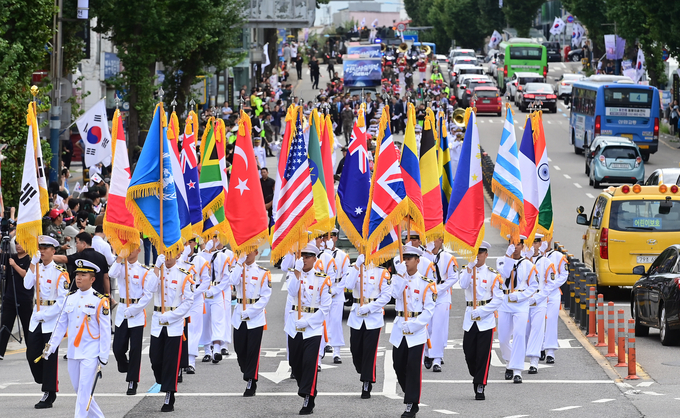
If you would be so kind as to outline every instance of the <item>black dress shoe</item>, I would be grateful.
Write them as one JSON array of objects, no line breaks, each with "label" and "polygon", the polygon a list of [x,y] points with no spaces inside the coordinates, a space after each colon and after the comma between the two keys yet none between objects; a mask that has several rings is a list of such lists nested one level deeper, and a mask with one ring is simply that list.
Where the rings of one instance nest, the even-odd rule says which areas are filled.
[{"label": "black dress shoe", "polygon": [[294,373],[292,371],[290,374],[290,379],[295,379]]},{"label": "black dress shoe", "polygon": [[253,379],[249,379],[247,384],[246,389],[243,395],[245,397],[250,397],[255,396],[257,387],[257,383]]},{"label": "black dress shoe", "polygon": [[127,395],[136,395],[138,384],[139,383],[135,382],[131,381],[132,382],[128,382],[128,388],[126,394]]},{"label": "black dress shoe", "polygon": [[212,363],[216,364],[220,362],[222,359],[222,354],[220,353],[214,353],[212,360]]},{"label": "black dress shoe", "polygon": [[441,365],[444,365],[445,364],[443,358],[441,361]]},{"label": "black dress shoe", "polygon": [[161,409],[161,412],[169,412],[174,411],[174,407],[175,399],[174,392],[167,392],[166,395],[164,403]]},{"label": "black dress shoe", "polygon": [[363,382],[362,387],[361,399],[367,399],[371,398],[372,384],[371,382]]},{"label": "black dress shoe", "polygon": [[299,412],[299,415],[311,415],[313,412],[314,406],[315,408],[314,396],[307,395],[305,398],[303,402],[303,406]]},{"label": "black dress shoe", "polygon": [[226,347],[221,349],[221,355],[225,357],[230,355],[230,351],[229,353],[228,348],[227,349]]},{"label": "black dress shoe", "polygon": [[195,374],[195,367],[190,365],[185,369],[187,374]]},{"label": "black dress shoe", "polygon": [[415,418],[417,413],[419,410],[418,404],[416,404],[410,403],[406,405],[406,410],[402,413],[401,418]]},{"label": "black dress shoe", "polygon": [[342,364],[342,361],[340,357],[339,356],[335,356],[333,360],[334,364]]},{"label": "black dress shoe", "polygon": [[424,364],[425,368],[429,370],[432,366],[433,362],[433,359],[426,356],[424,358]]},{"label": "black dress shoe", "polygon": [[555,361],[554,357],[550,356],[547,356],[546,359],[546,363],[549,364],[554,364],[555,362]]},{"label": "black dress shoe", "polygon": [[317,372],[320,372],[321,371],[321,367],[319,364],[317,367]]},{"label": "black dress shoe", "polygon": [[505,374],[505,380],[512,380],[513,378],[513,371],[509,369],[506,369]]},{"label": "black dress shoe", "polygon": [[515,375],[513,379],[513,383],[522,383],[522,377],[519,375]]},{"label": "black dress shoe", "polygon": [[441,370],[442,370],[440,365],[436,364],[434,364],[433,367],[433,372],[441,372]]},{"label": "black dress shoe", "polygon": [[34,405],[35,409],[43,409],[52,408],[54,402],[56,398],[56,392],[44,392],[43,396],[40,401],[36,404]]},{"label": "black dress shoe", "polygon": [[536,367],[532,366],[530,366],[528,373],[531,374],[537,374],[538,371]]},{"label": "black dress shoe", "polygon": [[181,368],[180,367],[179,372],[177,379],[177,383],[182,383],[183,381],[183,369]]},{"label": "black dress shoe", "polygon": [[202,362],[210,362],[212,359],[213,358],[209,355],[207,354],[203,357]]},{"label": "black dress shoe", "polygon": [[478,384],[475,393],[475,400],[485,400],[484,385],[480,384]]},{"label": "black dress shoe", "polygon": [[545,361],[546,357],[546,354],[545,350],[541,350],[539,360],[541,361]]},{"label": "black dress shoe", "polygon": [[331,353],[333,352],[333,348],[331,346],[327,345],[326,347],[325,345],[324,352],[327,353]]}]

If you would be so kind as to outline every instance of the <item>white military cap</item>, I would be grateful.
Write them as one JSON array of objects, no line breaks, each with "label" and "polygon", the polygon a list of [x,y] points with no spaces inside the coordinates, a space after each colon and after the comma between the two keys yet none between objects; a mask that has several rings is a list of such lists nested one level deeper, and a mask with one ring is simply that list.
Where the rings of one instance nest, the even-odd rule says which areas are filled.
[{"label": "white military cap", "polygon": [[484,241],[483,240],[479,248],[479,249],[483,249],[488,251],[491,247],[491,246],[488,242]]},{"label": "white military cap", "polygon": [[38,238],[38,245],[46,246],[59,247],[59,242],[55,239],[49,236],[45,235],[40,235]]},{"label": "white military cap", "polygon": [[88,260],[82,259],[77,259],[75,265],[76,263],[76,268],[75,272],[77,272],[99,273],[100,271],[99,267],[95,264]]},{"label": "white military cap", "polygon": [[421,257],[423,253],[421,249],[410,245],[404,245],[403,248],[403,255],[406,256],[408,255]]},{"label": "white military cap", "polygon": [[313,243],[309,243],[301,250],[301,254],[310,254],[316,256],[314,257],[318,256],[318,252],[319,252],[318,248]]}]

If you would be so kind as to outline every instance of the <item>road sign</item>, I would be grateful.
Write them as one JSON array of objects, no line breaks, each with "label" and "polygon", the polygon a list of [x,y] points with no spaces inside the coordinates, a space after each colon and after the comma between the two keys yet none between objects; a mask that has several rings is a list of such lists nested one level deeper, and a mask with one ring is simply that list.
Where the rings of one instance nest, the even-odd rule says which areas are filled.
[{"label": "road sign", "polygon": [[669,52],[665,47],[662,52],[662,57],[663,61],[667,61],[669,58]]},{"label": "road sign", "polygon": [[397,30],[400,31],[404,31],[406,29],[406,25],[403,23],[398,23],[397,26]]},{"label": "road sign", "polygon": [[569,15],[567,18],[567,22],[569,23],[573,23],[574,22],[574,18],[573,15]]}]

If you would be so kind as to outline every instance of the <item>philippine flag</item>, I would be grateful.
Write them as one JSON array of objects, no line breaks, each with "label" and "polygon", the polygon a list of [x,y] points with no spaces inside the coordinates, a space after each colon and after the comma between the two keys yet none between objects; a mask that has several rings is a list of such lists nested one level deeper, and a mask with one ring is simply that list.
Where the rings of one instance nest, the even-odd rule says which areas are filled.
[{"label": "philippine flag", "polygon": [[469,107],[466,112],[466,117],[469,116],[459,161],[454,179],[452,192],[445,226],[446,236],[445,240],[462,256],[471,259],[476,257],[478,249],[484,237],[485,230],[484,225],[484,193],[482,179],[481,152],[478,129],[476,123],[476,116]]}]

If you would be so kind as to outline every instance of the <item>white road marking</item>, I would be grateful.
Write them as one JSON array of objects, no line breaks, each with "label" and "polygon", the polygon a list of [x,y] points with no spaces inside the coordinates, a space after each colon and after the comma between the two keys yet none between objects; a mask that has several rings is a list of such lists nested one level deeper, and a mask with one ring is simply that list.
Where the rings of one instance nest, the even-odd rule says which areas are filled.
[{"label": "white road marking", "polygon": [[571,177],[567,174],[563,174],[566,179],[571,179]]},{"label": "white road marking", "polygon": [[12,381],[14,382],[9,382],[0,384],[0,389],[5,389],[10,386],[19,385],[29,385],[33,383],[34,382],[20,382]]},{"label": "white road marking", "polygon": [[282,286],[281,291],[287,291],[288,282],[286,281],[284,281]]},{"label": "white road marking", "polygon": [[586,193],[586,196],[592,199],[595,198],[593,197],[595,196],[590,193]]},{"label": "white road marking", "polygon": [[561,168],[558,166],[553,166],[555,170],[560,171],[561,171]]},{"label": "white road marking", "polygon": [[558,122],[561,126],[563,123],[562,121],[558,121]]},{"label": "white road marking", "polygon": [[385,324],[385,331],[387,334],[391,334],[393,327],[394,323],[392,322]]},{"label": "white road marking", "polygon": [[641,392],[648,395],[661,396],[666,395],[664,394],[651,391],[643,391]]},{"label": "white road marking", "polygon": [[656,382],[650,381],[646,381],[648,382],[643,382],[638,384],[637,387],[648,387],[654,384]]},{"label": "white road marking", "polygon": [[392,350],[387,350],[385,353],[384,370],[383,391],[383,395],[391,399],[403,399],[396,394],[397,379],[396,374],[393,368],[392,359]]},{"label": "white road marking", "polygon": [[615,401],[615,399],[600,399],[598,400],[592,401],[592,403],[605,403],[613,401]]},{"label": "white road marking", "polygon": [[551,162],[552,162],[551,158],[548,157],[548,161]]},{"label": "white road marking", "polygon": [[484,120],[480,119],[479,121],[480,123],[484,123]]},{"label": "white road marking", "polygon": [[568,406],[566,407],[565,407],[553,409],[550,411],[563,411],[580,408],[582,406]]},{"label": "white road marking", "polygon": [[260,375],[270,380],[275,384],[278,384],[285,379],[289,378],[289,368],[288,361],[280,361],[280,362],[275,372],[260,372]]},{"label": "white road marking", "polygon": [[550,121],[545,121],[549,124],[552,124],[552,122]]},{"label": "white road marking", "polygon": [[458,413],[456,412],[451,411],[447,410],[439,409],[437,409],[432,411],[440,413],[447,415],[458,415]]},{"label": "white road marking", "polygon": [[[609,384],[613,384],[616,382],[609,380],[523,380],[523,383],[538,384]],[[423,379],[422,382],[425,383],[436,383],[459,384],[469,384],[471,380],[431,380]],[[513,384],[513,380],[489,380],[486,382],[495,384],[498,383]],[[392,367],[391,363],[389,367]]]},{"label": "white road marking", "polygon": [[616,382],[617,386],[624,388],[632,388],[633,386],[627,383],[623,382]]},{"label": "white road marking", "polygon": [[[175,395],[179,397],[242,397],[244,392],[228,393],[202,393],[176,392]],[[264,396],[281,397],[286,396],[295,397],[300,396],[295,392],[258,392],[257,396]],[[357,396],[356,390],[353,392],[319,392],[318,395],[323,396]],[[13,397],[35,397],[35,393],[1,393],[0,398]],[[97,392],[96,397],[123,397],[130,396],[123,393],[101,393]],[[133,397],[143,397],[147,396],[156,397],[164,397],[166,393],[153,393],[141,392]],[[59,397],[77,397],[76,393],[60,393]],[[377,396],[381,395],[388,396],[379,392],[372,392],[372,394]],[[394,399],[402,399],[400,396]]]},{"label": "white road marking", "polygon": [[583,187],[578,183],[572,183],[576,186],[574,187],[581,188]]},{"label": "white road marking", "polygon": [[528,415],[512,415],[514,416],[509,416],[503,418],[521,418],[530,416]]},{"label": "white road marking", "polygon": [[563,62],[560,63],[560,64],[563,69],[566,69],[567,67],[565,63]]},{"label": "white road marking", "polygon": [[282,273],[275,273],[271,275],[271,280],[273,283],[277,283],[282,281],[284,274]]},{"label": "white road marking", "polygon": [[489,119],[489,123],[493,123],[495,122],[491,119]]}]

